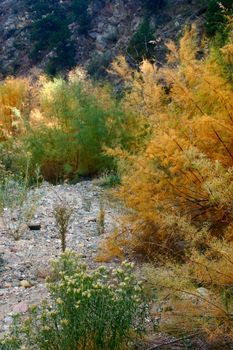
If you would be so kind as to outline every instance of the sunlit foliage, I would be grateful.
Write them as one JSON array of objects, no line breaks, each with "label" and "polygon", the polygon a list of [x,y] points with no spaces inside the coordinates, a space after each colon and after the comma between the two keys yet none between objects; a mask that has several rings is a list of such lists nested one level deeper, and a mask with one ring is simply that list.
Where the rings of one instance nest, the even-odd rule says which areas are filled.
[{"label": "sunlit foliage", "polygon": [[[182,223],[184,219],[200,229],[205,225],[212,236],[232,238],[232,198],[233,124],[232,102],[233,98],[232,85],[222,73],[222,68],[219,62],[212,53],[206,55],[205,59],[198,60],[198,48],[196,44],[196,31],[193,27],[191,31],[187,31],[181,40],[178,48],[172,43],[167,44],[170,51],[167,66],[159,70],[148,61],[144,61],[139,72],[130,72],[125,62],[115,63],[114,68],[117,73],[128,78],[127,83],[131,87],[125,101],[129,109],[133,108],[150,125],[151,135],[145,149],[135,155],[123,152],[113,152],[126,164],[127,172],[123,178],[123,186],[118,194],[132,210],[130,214],[132,224],[126,235],[133,249],[147,255],[157,256],[159,252],[170,254],[176,253],[183,241],[191,241]],[[230,38],[228,44],[221,50],[222,59],[231,62],[232,58],[232,43]]]},{"label": "sunlit foliage", "polygon": [[30,95],[29,82],[25,79],[8,78],[4,82],[0,83],[0,141],[8,138],[23,131],[27,115],[30,109]]},{"label": "sunlit foliage", "polygon": [[76,70],[70,74],[68,81],[59,78],[45,81],[40,90],[40,110],[44,118],[41,123],[36,128],[32,126],[30,133],[26,136],[27,146],[32,155],[32,165],[39,164],[43,175],[46,179],[54,181],[66,178],[77,179],[79,175],[92,175],[105,170],[115,168],[115,162],[112,156],[107,155],[103,150],[107,147],[111,148],[119,146],[125,149],[130,149],[134,147],[135,143],[139,143],[143,135],[143,126],[136,114],[132,113],[127,113],[112,96],[111,89],[106,86],[95,86],[86,78],[84,73]]}]

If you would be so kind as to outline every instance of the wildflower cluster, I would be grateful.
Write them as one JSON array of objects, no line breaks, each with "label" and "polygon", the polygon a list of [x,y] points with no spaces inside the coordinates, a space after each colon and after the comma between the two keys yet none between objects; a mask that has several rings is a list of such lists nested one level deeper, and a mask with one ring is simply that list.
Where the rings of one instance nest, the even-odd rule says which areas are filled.
[{"label": "wildflower cluster", "polygon": [[58,261],[54,262],[54,274],[48,282],[48,288],[51,294],[52,300],[52,305],[44,303],[39,309],[33,307],[29,319],[25,322],[21,332],[22,344],[33,348],[38,348],[42,350],[55,349],[80,349],[111,350],[120,349],[124,346],[129,346],[130,336],[142,333],[144,327],[146,316],[146,305],[144,301],[143,292],[141,284],[137,282],[136,277],[132,274],[133,264],[124,261],[119,269],[109,270],[102,266],[91,272],[88,271],[86,266],[78,263],[77,256],[73,253],[66,251]]}]

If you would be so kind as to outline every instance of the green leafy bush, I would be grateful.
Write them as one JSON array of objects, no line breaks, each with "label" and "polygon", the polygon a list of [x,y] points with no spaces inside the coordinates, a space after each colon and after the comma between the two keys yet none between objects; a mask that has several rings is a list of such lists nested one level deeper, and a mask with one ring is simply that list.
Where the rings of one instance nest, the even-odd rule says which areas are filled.
[{"label": "green leafy bush", "polygon": [[116,172],[110,171],[111,172],[107,171],[97,178],[96,178],[94,182],[99,186],[106,188],[112,188],[117,186],[120,185],[121,181],[120,175]]},{"label": "green leafy bush", "polygon": [[5,178],[5,173],[14,174],[16,178],[17,177],[21,177],[25,175],[29,155],[27,153],[23,143],[19,138],[13,138],[6,140],[7,141],[0,142],[0,155],[2,170],[4,169],[5,171],[6,172],[1,174],[1,170],[0,173],[0,181]]},{"label": "green leafy bush", "polygon": [[55,183],[62,179],[67,177],[71,177],[75,176],[75,172],[77,169],[78,156],[79,156],[77,145],[70,135],[62,131],[60,128],[56,127],[53,129],[42,126],[41,128],[28,134],[26,138],[27,147],[32,152],[32,157],[31,168],[34,168],[34,166],[39,165],[43,177],[47,180]]},{"label": "green leafy bush", "polygon": [[53,75],[57,74],[60,71],[71,68],[75,63],[74,59],[75,55],[75,51],[74,44],[71,39],[71,34],[70,30],[68,26],[70,21],[68,17],[64,17],[64,9],[63,9],[57,5],[52,8],[47,9],[48,13],[47,13],[41,17],[37,15],[32,25],[31,32],[31,39],[34,44],[31,52],[31,56],[32,60],[36,62],[42,58],[43,58],[44,54],[53,51],[53,56],[49,60],[47,64],[46,71],[48,74]]},{"label": "green leafy bush", "polygon": [[47,287],[51,294],[51,305],[45,302],[41,308],[33,307],[29,317],[22,327],[19,320],[13,328],[11,337],[6,338],[2,345],[7,349],[7,344],[14,344],[13,349],[18,349],[22,346],[28,349],[53,350],[57,349],[84,350],[112,350],[129,348],[132,336],[139,335],[144,331],[145,319],[147,315],[142,289],[132,272],[132,263],[124,262],[121,267],[115,270],[108,270],[103,267],[91,272],[87,271],[86,265],[80,265],[77,256],[73,253],[67,251],[53,266],[53,276]]},{"label": "green leafy bush", "polygon": [[115,163],[112,156],[106,154],[105,148],[114,148],[118,146],[124,149],[133,147],[134,138],[139,138],[134,131],[140,128],[140,123],[135,121],[136,116],[126,113],[116,100],[111,97],[111,92],[107,87],[95,86],[91,84],[88,80],[82,82],[76,77],[71,79],[67,82],[61,79],[56,79],[45,84],[41,93],[41,106],[50,126],[44,124],[38,129],[33,130],[26,138],[26,142],[28,149],[32,155],[32,167],[37,164],[40,166],[42,174],[47,180],[56,181],[65,178],[75,179],[79,176],[93,175],[102,172],[107,169],[115,169]]},{"label": "green leafy bush", "polygon": [[67,70],[75,66],[75,48],[73,42],[70,40],[66,40],[62,41],[58,41],[60,42],[56,45],[54,56],[50,58],[45,68],[45,73],[52,77],[57,75],[62,71]]}]

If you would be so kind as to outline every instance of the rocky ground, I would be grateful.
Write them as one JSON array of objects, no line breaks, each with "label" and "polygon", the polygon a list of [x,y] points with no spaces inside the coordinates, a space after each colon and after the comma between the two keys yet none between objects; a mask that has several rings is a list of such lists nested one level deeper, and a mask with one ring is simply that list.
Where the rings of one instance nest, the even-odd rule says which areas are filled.
[{"label": "rocky ground", "polygon": [[[82,260],[88,264],[91,268],[98,264],[95,260],[99,245],[116,224],[116,208],[113,208],[104,198],[103,190],[89,181],[85,181],[72,186],[68,185],[64,185],[52,186],[45,183],[39,190],[39,195],[36,213],[33,220],[37,223],[41,224],[41,229],[37,231],[26,230],[20,239],[16,241],[10,234],[6,232],[2,224],[0,231],[0,336],[7,330],[12,322],[12,315],[19,312],[22,313],[26,312],[30,304],[38,303],[47,296],[45,285],[45,278],[50,274],[50,260],[59,256],[61,249],[61,243],[55,221],[53,210],[55,204],[62,200],[69,204],[69,206],[73,208],[73,212],[69,227],[67,238],[67,247],[79,253]],[[105,212],[105,218],[104,233],[99,234],[102,228],[98,222],[101,207],[103,207]]]},{"label": "rocky ground", "polygon": [[[45,285],[45,279],[50,273],[50,261],[61,254],[61,242],[54,215],[54,206],[63,200],[73,211],[67,235],[67,248],[80,253],[80,259],[91,268],[95,268],[99,264],[96,260],[100,244],[117,225],[117,216],[123,211],[117,204],[109,201],[103,189],[91,181],[84,181],[74,185],[60,185],[54,186],[44,183],[37,191],[35,207],[37,208],[31,223],[41,225],[41,229],[37,231],[26,229],[18,241],[6,230],[4,225],[0,222],[0,339],[8,330],[13,320],[13,315],[17,313],[26,313],[30,305],[40,303],[42,299],[49,298]],[[191,349],[207,350],[211,349],[197,335],[197,338],[178,339],[162,334],[155,333],[149,335],[148,341],[139,342],[135,349],[142,350],[152,350],[156,349],[175,350]],[[101,209],[104,209],[104,232],[99,220]],[[112,266],[118,263],[117,259],[113,259],[108,265]],[[153,307],[157,310],[156,302]]]}]

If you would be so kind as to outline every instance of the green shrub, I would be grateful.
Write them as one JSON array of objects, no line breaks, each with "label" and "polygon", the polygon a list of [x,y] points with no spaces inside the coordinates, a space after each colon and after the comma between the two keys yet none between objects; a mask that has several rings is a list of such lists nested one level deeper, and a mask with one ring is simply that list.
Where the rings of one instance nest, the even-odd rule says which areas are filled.
[{"label": "green shrub", "polygon": [[64,17],[64,12],[59,4],[47,5],[42,8],[38,9],[36,1],[32,8],[31,16],[33,20],[30,33],[31,35],[31,39],[34,44],[33,49],[31,55],[32,59],[39,60],[42,56],[45,50],[51,50],[55,48],[57,44],[61,41],[67,40],[69,38],[70,34],[68,27],[68,21],[66,17]]},{"label": "green shrub", "polygon": [[151,29],[149,17],[145,17],[141,25],[138,30],[132,37],[130,41],[127,49],[127,53],[135,60],[140,63],[143,59],[148,59],[150,60],[154,58],[155,54],[154,44],[152,43],[154,40],[153,30]]},{"label": "green shrub", "polygon": [[107,169],[114,170],[115,164],[113,157],[105,153],[105,148],[114,148],[118,146],[124,149],[133,147],[134,138],[140,138],[133,132],[140,127],[140,123],[135,120],[136,116],[128,115],[111,96],[111,92],[106,87],[94,86],[88,81],[80,82],[76,78],[67,82],[61,79],[56,79],[44,85],[41,96],[41,102],[44,113],[52,125],[49,128],[44,124],[41,128],[36,129],[27,136],[26,141],[28,149],[32,155],[32,166],[39,165],[43,176],[47,179],[53,181],[57,181],[66,177],[74,179],[80,176],[93,175],[102,172]]},{"label": "green shrub", "polygon": [[[60,41],[66,40],[69,36],[69,31],[67,25],[67,23],[59,12],[55,13],[52,13],[34,21],[31,33],[31,37],[35,44],[33,53],[32,58],[39,60],[41,57],[40,53],[41,53],[45,50],[50,50],[54,48]],[[34,55],[38,55],[35,58]]]},{"label": "green shrub", "polygon": [[75,63],[74,56],[75,58],[75,51],[74,44],[70,38],[71,34],[69,27],[69,19],[64,17],[64,9],[57,7],[55,8],[43,16],[35,19],[32,26],[31,33],[31,39],[34,44],[30,56],[32,60],[36,62],[41,59],[42,59],[44,55],[50,51],[53,51],[53,55],[48,61],[46,68],[46,72],[50,75],[55,75],[62,70],[71,68]]},{"label": "green shrub", "polygon": [[75,66],[75,48],[73,42],[70,40],[63,40],[65,41],[60,41],[56,46],[54,54],[54,56],[50,58],[45,68],[45,73],[52,77],[57,75],[62,71],[67,70]]},{"label": "green shrub", "polygon": [[39,165],[42,174],[45,179],[54,183],[58,182],[66,177],[74,177],[77,171],[76,164],[78,160],[79,155],[77,145],[70,135],[64,132],[60,128],[56,128],[52,129],[44,126],[37,130],[29,134],[26,139],[27,146],[32,154],[32,158],[31,167],[34,168],[34,166]]},{"label": "green shrub", "polygon": [[94,183],[99,186],[106,188],[112,188],[117,186],[120,185],[121,181],[120,175],[116,172],[110,171],[111,172],[107,171],[97,178],[95,179]]},{"label": "green shrub", "polygon": [[11,342],[16,344],[15,349],[19,349],[21,345],[28,349],[53,350],[57,349],[84,350],[111,350],[122,349],[126,345],[128,350],[133,336],[138,335],[144,331],[145,321],[147,315],[142,288],[131,271],[133,267],[131,263],[124,262],[120,268],[115,270],[108,270],[103,267],[91,272],[87,271],[86,265],[80,265],[77,257],[74,253],[66,252],[53,266],[53,276],[48,286],[51,296],[51,304],[44,303],[41,308],[32,308],[30,315],[22,327],[18,324],[12,329],[12,337],[8,337],[2,344],[6,344]]},{"label": "green shrub", "polygon": [[[0,142],[0,155],[2,170],[4,169],[6,173],[14,174],[17,178],[18,175],[20,178],[25,175],[29,155],[27,153],[23,143],[20,139],[12,138],[6,141]],[[1,176],[1,170],[0,173],[0,180],[5,177],[3,172]]]}]

